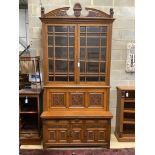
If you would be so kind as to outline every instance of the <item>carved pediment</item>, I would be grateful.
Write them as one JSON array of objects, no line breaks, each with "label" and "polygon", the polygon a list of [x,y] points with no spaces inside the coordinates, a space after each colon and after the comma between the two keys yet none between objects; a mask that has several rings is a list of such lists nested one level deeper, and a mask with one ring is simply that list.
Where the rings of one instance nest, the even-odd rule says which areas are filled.
[{"label": "carved pediment", "polygon": [[68,17],[67,12],[69,9],[69,7],[62,7],[64,8],[59,8],[51,11],[45,14],[43,14],[43,17],[47,18],[58,17]]},{"label": "carved pediment", "polygon": [[89,12],[88,13],[86,16],[84,16],[81,14],[82,10],[82,8],[80,4],[81,3],[76,3],[73,8],[74,13],[75,14],[71,16],[67,14],[67,10],[68,11],[70,7],[65,7],[56,9],[49,12],[45,14],[44,13],[44,9],[42,9],[41,13],[43,18],[66,18],[64,17],[71,18],[81,18],[79,17],[83,18],[86,17],[99,18],[103,18],[108,19],[113,17],[113,9],[110,9],[110,14],[108,14],[102,11],[92,8],[85,8],[85,10]]},{"label": "carved pediment", "polygon": [[96,17],[109,18],[113,16],[109,15],[106,13],[102,11],[95,9],[91,8],[87,8],[85,9],[89,12],[88,13],[87,17]]}]

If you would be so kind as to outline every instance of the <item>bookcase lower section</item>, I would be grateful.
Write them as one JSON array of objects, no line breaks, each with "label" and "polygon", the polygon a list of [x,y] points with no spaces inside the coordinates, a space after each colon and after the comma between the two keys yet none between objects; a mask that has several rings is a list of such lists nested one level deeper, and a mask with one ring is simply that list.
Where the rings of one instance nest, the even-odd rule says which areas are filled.
[{"label": "bookcase lower section", "polygon": [[74,147],[79,146],[83,147],[88,146],[101,147],[106,148],[110,148],[110,143],[111,123],[111,118],[104,118],[103,116],[96,118],[91,117],[81,116],[77,118],[70,116],[70,118],[58,117],[60,118],[43,118],[43,146],[44,148],[57,147]]}]

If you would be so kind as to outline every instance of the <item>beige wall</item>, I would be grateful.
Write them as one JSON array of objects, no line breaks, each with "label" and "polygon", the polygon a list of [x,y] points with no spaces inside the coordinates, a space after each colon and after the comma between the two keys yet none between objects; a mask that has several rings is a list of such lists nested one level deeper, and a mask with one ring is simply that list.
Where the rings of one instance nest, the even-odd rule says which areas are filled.
[{"label": "beige wall", "polygon": [[[126,51],[126,46],[128,42],[134,41],[135,37],[135,27],[134,0],[41,0],[42,4],[45,9],[45,13],[46,13],[54,9],[71,5],[72,6],[76,2],[80,2],[83,6],[92,7],[100,10],[109,13],[109,8],[113,7],[114,9],[114,18],[117,18],[114,22],[113,29],[112,45],[111,70],[111,83],[110,106],[110,110],[113,114],[112,124],[113,128],[115,126],[116,110],[116,86],[121,85],[134,85],[135,77],[134,73],[126,73],[125,70]],[[40,1],[38,0],[29,0],[28,3],[29,27],[29,31],[30,41],[32,41],[31,49],[33,57],[35,55],[41,55],[42,57],[41,35],[41,23],[39,19],[40,15]]]}]

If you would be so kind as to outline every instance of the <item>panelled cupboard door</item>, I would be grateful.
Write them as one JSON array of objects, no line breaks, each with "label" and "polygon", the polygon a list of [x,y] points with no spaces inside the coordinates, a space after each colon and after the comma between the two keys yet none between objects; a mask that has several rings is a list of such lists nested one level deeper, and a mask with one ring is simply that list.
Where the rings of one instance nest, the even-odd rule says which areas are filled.
[{"label": "panelled cupboard door", "polygon": [[43,127],[43,132],[47,133],[45,134],[44,135],[44,142],[47,143],[65,143],[69,142],[68,138],[69,134],[69,125],[68,121],[62,120],[51,120],[53,121],[48,121],[44,122]]},{"label": "panelled cupboard door", "polygon": [[109,26],[105,24],[46,24],[46,33],[47,31],[46,40],[45,57],[47,60],[45,64],[47,71],[45,74],[45,82],[64,83],[70,83],[68,84],[75,83],[95,83],[99,82],[105,84],[109,75],[108,68],[109,51],[108,53],[108,42],[109,38],[108,34],[110,30]]}]

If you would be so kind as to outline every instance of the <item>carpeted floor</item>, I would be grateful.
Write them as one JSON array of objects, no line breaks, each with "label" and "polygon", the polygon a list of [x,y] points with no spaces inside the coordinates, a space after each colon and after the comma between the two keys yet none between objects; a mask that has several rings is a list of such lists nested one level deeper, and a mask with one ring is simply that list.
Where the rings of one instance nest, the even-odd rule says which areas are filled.
[{"label": "carpeted floor", "polygon": [[133,148],[126,148],[122,149],[108,149],[94,150],[90,149],[92,150],[36,150],[38,149],[34,150],[22,149],[20,151],[20,155],[135,155],[135,149]]}]

